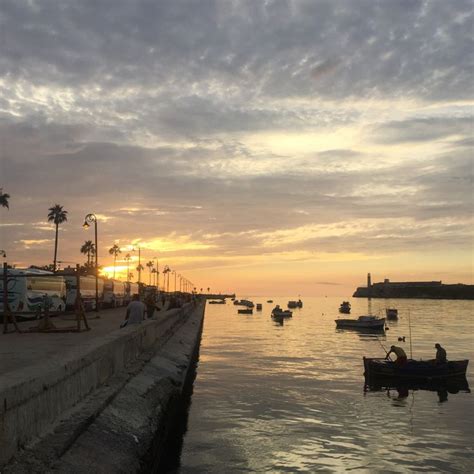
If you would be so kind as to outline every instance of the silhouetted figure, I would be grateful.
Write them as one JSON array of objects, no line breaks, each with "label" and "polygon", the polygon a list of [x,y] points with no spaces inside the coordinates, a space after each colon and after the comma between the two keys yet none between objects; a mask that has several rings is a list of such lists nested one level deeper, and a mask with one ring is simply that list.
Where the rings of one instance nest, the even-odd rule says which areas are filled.
[{"label": "silhouetted figure", "polygon": [[437,348],[436,356],[435,360],[436,364],[445,364],[447,361],[447,354],[445,349],[438,343],[436,343],[435,346],[436,350]]},{"label": "silhouetted figure", "polygon": [[387,360],[392,352],[393,353],[394,353],[397,357],[395,362],[397,366],[402,366],[406,364],[407,362],[407,356],[404,350],[400,347],[393,345],[392,345],[389,352],[387,353],[386,358]]},{"label": "silhouetted figure", "polygon": [[141,302],[138,294],[134,294],[131,301],[127,307],[126,314],[126,325],[133,324],[140,324],[145,318],[145,314],[146,308],[145,304]]},{"label": "silhouetted figure", "polygon": [[152,293],[149,293],[146,298],[145,301],[147,316],[147,318],[152,318],[153,315],[155,310],[156,304],[154,296]]}]

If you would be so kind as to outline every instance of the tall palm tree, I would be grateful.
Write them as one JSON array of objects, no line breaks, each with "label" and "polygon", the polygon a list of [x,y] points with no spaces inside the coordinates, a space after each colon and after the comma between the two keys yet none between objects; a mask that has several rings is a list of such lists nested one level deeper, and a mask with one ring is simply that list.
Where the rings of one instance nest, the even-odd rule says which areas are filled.
[{"label": "tall palm tree", "polygon": [[80,252],[86,255],[87,255],[87,266],[90,267],[91,265],[91,255],[93,255],[95,251],[95,247],[92,241],[88,240],[83,244],[80,250]]},{"label": "tall palm tree", "polygon": [[146,264],[146,266],[149,270],[149,285],[151,285],[151,276],[152,270],[154,266],[154,262],[152,261],[148,261]]},{"label": "tall palm tree", "polygon": [[3,188],[0,188],[0,206],[5,207],[8,209],[9,209],[9,201],[10,195],[6,193],[3,193]]},{"label": "tall palm tree", "polygon": [[138,272],[139,278],[141,274],[141,271],[145,270],[144,269],[144,267],[141,263],[136,267],[136,271]]},{"label": "tall palm tree", "polygon": [[114,244],[109,250],[109,254],[113,255],[114,257],[114,270],[113,277],[115,280],[116,270],[116,259],[118,254],[122,252],[121,251],[120,247],[116,244]]},{"label": "tall palm tree", "polygon": [[56,204],[49,209],[48,218],[48,222],[52,222],[56,225],[55,234],[55,238],[54,257],[53,266],[55,272],[56,270],[58,241],[58,231],[59,225],[67,221],[67,211],[62,208],[64,207],[58,204]]}]

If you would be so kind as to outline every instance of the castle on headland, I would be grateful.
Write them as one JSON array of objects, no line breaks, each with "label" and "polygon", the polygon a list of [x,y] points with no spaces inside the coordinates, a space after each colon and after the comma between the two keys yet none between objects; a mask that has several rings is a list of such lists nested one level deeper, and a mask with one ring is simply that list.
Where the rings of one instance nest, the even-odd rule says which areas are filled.
[{"label": "castle on headland", "polygon": [[392,282],[388,279],[378,283],[372,283],[370,273],[367,274],[367,287],[358,287],[352,297],[385,298],[413,298],[436,299],[474,299],[474,285],[458,284],[443,284],[442,281],[426,281],[404,282]]}]

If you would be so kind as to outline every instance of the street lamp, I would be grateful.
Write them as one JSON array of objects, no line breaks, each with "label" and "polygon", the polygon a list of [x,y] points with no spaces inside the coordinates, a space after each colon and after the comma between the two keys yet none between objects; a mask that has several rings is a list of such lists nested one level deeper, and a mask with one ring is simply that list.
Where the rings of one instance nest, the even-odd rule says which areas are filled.
[{"label": "street lamp", "polygon": [[97,218],[95,214],[90,213],[85,216],[85,220],[83,226],[84,229],[88,229],[91,223],[94,223],[95,237],[95,280],[96,300],[96,304],[95,311],[98,312],[99,310],[99,302],[98,279],[98,248],[97,225]]}]

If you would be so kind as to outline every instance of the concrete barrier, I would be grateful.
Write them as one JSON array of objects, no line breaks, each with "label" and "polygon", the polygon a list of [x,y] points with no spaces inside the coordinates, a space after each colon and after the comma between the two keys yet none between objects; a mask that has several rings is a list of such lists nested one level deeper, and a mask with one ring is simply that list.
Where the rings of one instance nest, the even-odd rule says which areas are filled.
[{"label": "concrete barrier", "polygon": [[113,332],[84,347],[80,347],[69,355],[67,359],[57,360],[35,367],[34,371],[27,368],[17,372],[8,373],[1,377],[0,394],[0,466],[8,462],[17,451],[44,435],[65,413],[108,382],[111,378],[124,372],[128,366],[137,361],[147,351],[153,351],[157,344],[165,341],[174,334],[194,309],[191,303],[180,309],[169,310],[164,314],[158,313],[158,320],[148,320],[140,325],[133,325]]}]

